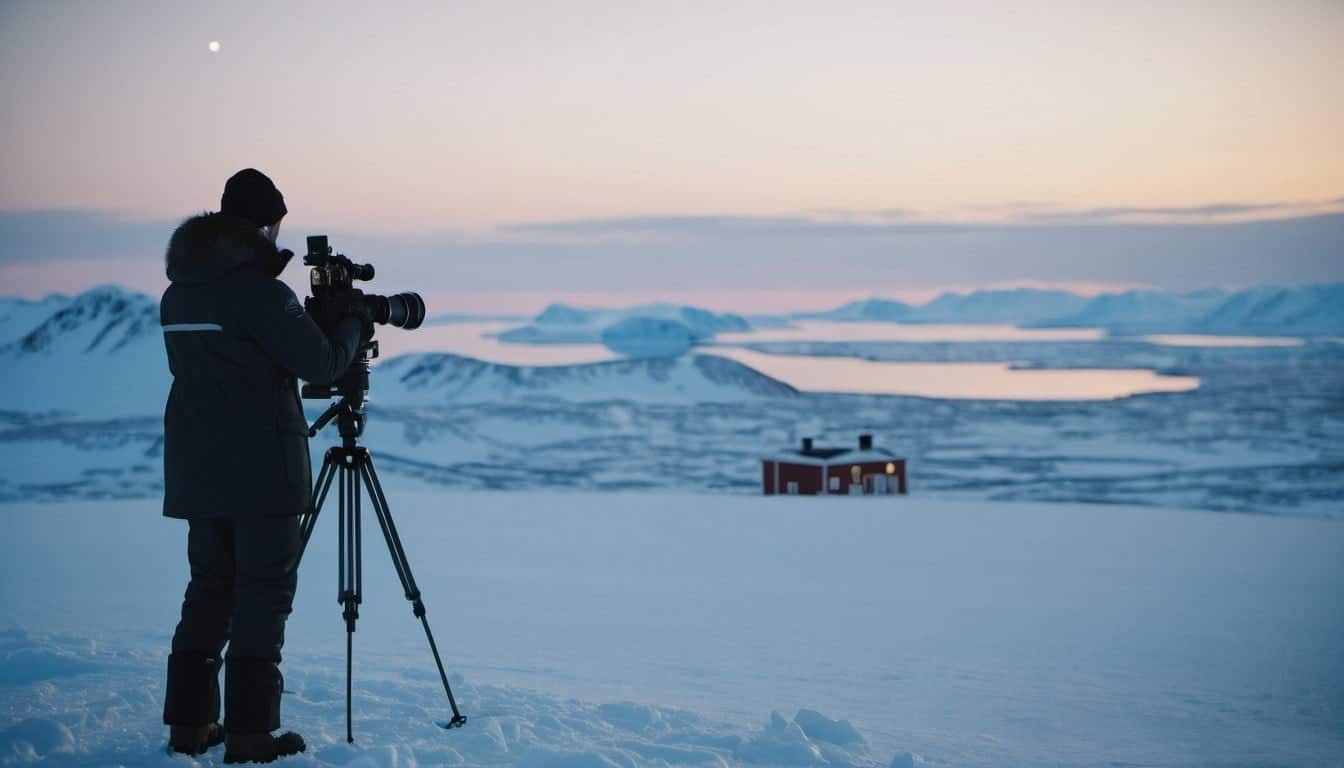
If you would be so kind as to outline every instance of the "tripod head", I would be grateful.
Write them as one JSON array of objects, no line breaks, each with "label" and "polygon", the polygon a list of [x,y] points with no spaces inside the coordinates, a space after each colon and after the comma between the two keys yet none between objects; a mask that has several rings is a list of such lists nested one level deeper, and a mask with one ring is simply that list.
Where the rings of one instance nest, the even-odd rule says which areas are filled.
[{"label": "tripod head", "polygon": [[362,400],[353,400],[347,397],[343,397],[325,410],[308,430],[308,437],[314,437],[333,420],[337,421],[338,431],[346,448],[356,448],[358,439],[362,434],[365,424],[365,416]]},{"label": "tripod head", "polygon": [[370,361],[378,357],[378,341],[372,340],[359,348],[354,360],[340,378],[327,385],[304,384],[300,393],[304,399],[322,399],[339,397],[338,401],[329,406],[308,430],[308,437],[315,437],[333,418],[337,420],[338,430],[346,447],[353,447],[363,431],[365,423],[364,407],[369,389]]},{"label": "tripod head", "polygon": [[301,396],[305,399],[326,399],[334,397],[340,397],[363,401],[369,389],[369,381],[370,361],[379,357],[379,346],[377,340],[370,340],[359,348],[346,371],[336,380],[328,384],[304,384],[301,390]]}]

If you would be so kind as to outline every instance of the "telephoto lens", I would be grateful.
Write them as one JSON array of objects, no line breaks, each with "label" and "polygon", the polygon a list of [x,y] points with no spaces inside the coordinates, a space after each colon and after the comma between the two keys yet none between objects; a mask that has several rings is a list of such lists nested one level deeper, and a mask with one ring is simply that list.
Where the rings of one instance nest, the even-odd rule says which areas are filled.
[{"label": "telephoto lens", "polygon": [[423,323],[427,311],[421,296],[412,291],[388,296],[365,294],[364,299],[375,322],[409,330],[417,328]]}]

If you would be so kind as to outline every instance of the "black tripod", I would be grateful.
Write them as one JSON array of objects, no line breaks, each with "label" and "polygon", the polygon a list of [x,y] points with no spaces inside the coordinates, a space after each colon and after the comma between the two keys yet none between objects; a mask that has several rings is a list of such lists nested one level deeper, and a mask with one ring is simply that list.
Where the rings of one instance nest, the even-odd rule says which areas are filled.
[{"label": "black tripod", "polygon": [[352,641],[362,596],[361,495],[366,490],[386,542],[407,600],[411,602],[414,615],[421,621],[453,715],[450,720],[438,724],[446,729],[465,725],[466,718],[458,709],[426,616],[426,610],[409,565],[369,452],[357,442],[364,425],[362,392],[353,396],[345,396],[328,408],[314,424],[309,433],[312,437],[332,420],[336,419],[343,445],[327,450],[315,484],[312,506],[300,518],[301,541],[300,559],[305,551],[332,482],[339,474],[338,497],[339,530],[338,535],[338,602],[342,605],[347,634],[346,653],[346,702],[347,742],[353,743],[351,716]]}]

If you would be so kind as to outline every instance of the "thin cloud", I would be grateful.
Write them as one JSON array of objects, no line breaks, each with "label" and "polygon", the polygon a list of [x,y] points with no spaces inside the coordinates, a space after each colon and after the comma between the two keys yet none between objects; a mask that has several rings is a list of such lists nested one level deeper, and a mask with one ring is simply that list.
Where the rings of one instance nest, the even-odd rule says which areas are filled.
[{"label": "thin cloud", "polygon": [[[916,213],[895,208],[870,211],[829,209],[830,216],[785,216],[679,215],[546,220],[507,225],[498,230],[506,239],[515,237],[565,240],[571,242],[612,240],[641,241],[686,241],[791,238],[897,237],[911,235],[948,235],[1013,233],[1036,228],[1081,229],[1118,225],[1157,228],[1180,226],[1234,226],[1260,220],[1288,221],[1338,213],[1336,201],[1313,204],[1289,203],[1214,203],[1195,206],[1121,206],[1069,211],[1065,210],[1021,212],[1006,220],[984,221],[947,219],[937,220],[919,219]],[[887,209],[900,211],[895,220],[882,215]]]},{"label": "thin cloud", "polygon": [[912,220],[920,216],[921,212],[915,209],[899,208],[855,209],[835,208],[823,208],[809,211],[807,215],[825,219],[851,222],[868,223],[878,223],[904,221]]},{"label": "thin cloud", "polygon": [[810,235],[821,231],[832,232],[847,231],[858,232],[882,228],[880,224],[858,223],[802,217],[767,217],[724,215],[668,215],[654,216],[571,219],[528,222],[502,227],[504,233],[548,236],[633,237],[690,235],[697,237],[741,237],[793,235]]},{"label": "thin cloud", "polygon": [[152,253],[161,255],[176,222],[160,220],[151,221],[132,218],[123,213],[95,210],[60,209],[56,210],[0,210],[0,263],[9,264],[92,258],[115,259]]},{"label": "thin cloud", "polygon": [[1081,210],[1056,210],[1025,213],[1019,219],[1025,222],[1046,223],[1101,223],[1117,221],[1197,221],[1209,219],[1235,219],[1241,217],[1261,217],[1268,214],[1287,214],[1291,216],[1302,216],[1320,212],[1344,203],[1344,198],[1317,202],[1212,203],[1192,206],[1126,206],[1104,207]]},{"label": "thin cloud", "polygon": [[692,240],[892,236],[906,234],[981,232],[1005,225],[989,225],[971,222],[869,221],[838,220],[803,217],[767,217],[723,215],[683,216],[658,216],[573,219],[529,222],[505,226],[500,229],[502,234],[583,239],[651,239]]},{"label": "thin cloud", "polygon": [[[559,295],[577,290],[607,293],[698,291],[845,291],[1037,281],[1089,283],[1142,283],[1174,289],[1201,288],[1231,280],[1242,283],[1336,282],[1344,278],[1337,245],[1344,240],[1344,213],[1238,221],[1195,219],[1161,222],[896,222],[880,224],[827,221],[801,217],[674,216],[537,222],[510,228],[500,236],[469,240],[450,234],[413,237],[332,231],[332,243],[356,260],[376,262],[380,278],[373,289],[477,292],[542,291]],[[73,291],[101,282],[124,282],[142,272],[145,286],[162,282],[162,252],[175,221],[143,222],[95,211],[23,212],[0,212],[0,283],[8,293],[47,290]],[[287,247],[301,247],[303,230],[299,227],[280,236]],[[302,289],[303,269],[291,268],[289,277]]]}]

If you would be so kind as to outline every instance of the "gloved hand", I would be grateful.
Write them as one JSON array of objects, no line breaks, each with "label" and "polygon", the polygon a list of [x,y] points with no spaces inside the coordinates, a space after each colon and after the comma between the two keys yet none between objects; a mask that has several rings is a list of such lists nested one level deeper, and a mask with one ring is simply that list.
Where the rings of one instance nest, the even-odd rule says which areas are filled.
[{"label": "gloved hand", "polygon": [[374,334],[374,324],[372,314],[361,291],[353,288],[349,293],[339,316],[344,317],[350,316],[355,317],[361,322],[361,346],[367,344],[372,338]]}]

